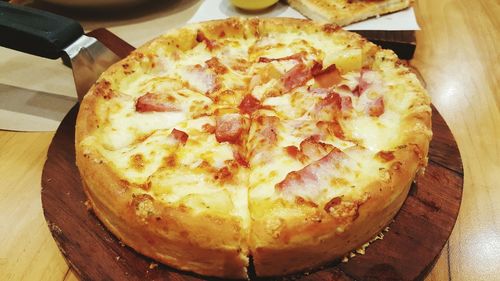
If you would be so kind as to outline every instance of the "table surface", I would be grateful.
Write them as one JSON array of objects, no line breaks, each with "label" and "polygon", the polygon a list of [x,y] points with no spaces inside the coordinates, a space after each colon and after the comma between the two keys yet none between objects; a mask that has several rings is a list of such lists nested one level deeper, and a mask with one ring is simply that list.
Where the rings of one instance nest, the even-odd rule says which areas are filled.
[{"label": "table surface", "polygon": [[[500,2],[496,0],[419,0],[416,6],[417,19],[423,29],[417,33],[417,49],[411,64],[419,69],[426,83],[434,104],[449,125],[458,143],[463,162],[465,176],[463,198],[459,217],[451,236],[434,268],[425,280],[500,280],[500,190],[497,185],[500,180],[500,33]],[[0,270],[0,280],[78,280],[75,274],[67,265],[50,234],[43,216],[40,198],[40,185],[41,173],[53,132],[41,132],[35,133],[0,131]],[[199,4],[198,1],[185,0],[159,4],[121,16],[92,18],[84,14],[73,15],[88,29],[106,27],[132,44],[137,46],[159,34],[165,29],[181,25],[186,17],[193,14]],[[0,83],[56,93],[74,93],[71,71],[52,61],[22,55],[0,48]]]}]

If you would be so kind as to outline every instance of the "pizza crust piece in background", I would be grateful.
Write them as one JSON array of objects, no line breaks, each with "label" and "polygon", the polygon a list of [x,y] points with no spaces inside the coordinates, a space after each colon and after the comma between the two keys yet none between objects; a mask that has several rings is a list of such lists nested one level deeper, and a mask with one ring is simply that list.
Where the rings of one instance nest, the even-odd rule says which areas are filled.
[{"label": "pizza crust piece in background", "polygon": [[413,2],[413,0],[288,0],[288,3],[295,9],[305,16],[316,21],[333,23],[342,26],[361,21],[373,17],[402,10],[409,7]]}]

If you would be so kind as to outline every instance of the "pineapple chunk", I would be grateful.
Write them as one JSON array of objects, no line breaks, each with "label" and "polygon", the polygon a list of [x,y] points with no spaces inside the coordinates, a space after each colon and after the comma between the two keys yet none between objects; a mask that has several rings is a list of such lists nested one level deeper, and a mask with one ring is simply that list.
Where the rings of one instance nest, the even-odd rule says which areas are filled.
[{"label": "pineapple chunk", "polygon": [[362,55],[362,49],[354,48],[356,49],[346,49],[340,52],[336,52],[328,53],[326,57],[324,58],[323,65],[326,67],[332,64],[335,64],[339,70],[343,73],[354,71],[359,71],[362,67],[363,56]]}]

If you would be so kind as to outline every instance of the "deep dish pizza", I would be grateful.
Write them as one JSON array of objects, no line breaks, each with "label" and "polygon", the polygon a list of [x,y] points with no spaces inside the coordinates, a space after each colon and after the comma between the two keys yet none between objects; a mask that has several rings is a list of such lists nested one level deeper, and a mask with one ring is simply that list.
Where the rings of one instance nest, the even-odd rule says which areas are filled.
[{"label": "deep dish pizza", "polygon": [[190,25],[170,32],[146,44],[105,72],[81,102],[76,129],[76,161],[92,208],[103,223],[123,242],[143,254],[173,267],[212,276],[246,278],[250,255],[258,276],[281,275],[311,268],[336,259],[369,240],[388,224],[403,203],[415,175],[425,167],[431,132],[431,111],[429,97],[414,74],[401,64],[392,51],[383,50],[357,35],[332,26],[294,19],[232,19]]}]

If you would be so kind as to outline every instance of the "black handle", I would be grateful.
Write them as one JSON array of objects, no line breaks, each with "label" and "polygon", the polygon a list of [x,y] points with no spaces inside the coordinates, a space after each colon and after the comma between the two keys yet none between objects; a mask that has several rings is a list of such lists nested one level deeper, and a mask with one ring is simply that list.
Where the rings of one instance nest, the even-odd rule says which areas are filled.
[{"label": "black handle", "polygon": [[71,44],[83,34],[83,29],[79,23],[71,19],[43,11],[18,5],[10,4],[0,1],[0,46],[43,57],[55,59],[60,57],[64,48]]}]

